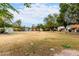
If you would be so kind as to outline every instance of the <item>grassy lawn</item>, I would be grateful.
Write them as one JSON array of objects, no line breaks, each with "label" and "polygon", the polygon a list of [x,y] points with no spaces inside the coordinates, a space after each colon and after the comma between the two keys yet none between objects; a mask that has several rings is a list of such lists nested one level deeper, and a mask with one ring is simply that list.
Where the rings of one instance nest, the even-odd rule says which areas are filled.
[{"label": "grassy lawn", "polygon": [[58,32],[14,32],[16,33],[8,34],[1,34],[0,37],[0,55],[33,55],[31,56],[36,55],[46,55],[44,56],[49,55],[54,55],[55,53],[59,53],[64,49],[72,49],[79,50],[79,34],[72,33]]}]

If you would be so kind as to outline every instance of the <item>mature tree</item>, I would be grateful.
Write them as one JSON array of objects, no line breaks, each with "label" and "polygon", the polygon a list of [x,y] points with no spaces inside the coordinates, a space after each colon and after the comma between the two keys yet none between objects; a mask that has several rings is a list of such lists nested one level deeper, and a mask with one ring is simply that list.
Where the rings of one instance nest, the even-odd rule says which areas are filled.
[{"label": "mature tree", "polygon": [[57,21],[60,27],[61,26],[65,26],[66,27],[67,26],[67,22],[65,21],[66,19],[65,18],[65,14],[69,7],[69,4],[65,3],[62,3],[58,6],[60,6],[60,13],[57,19]]},{"label": "mature tree", "polygon": [[41,31],[40,30],[40,29],[44,29],[44,28],[43,24],[37,24],[37,27],[36,25],[37,30]]},{"label": "mature tree", "polygon": [[78,19],[79,21],[79,4],[78,4],[73,3],[75,4],[71,3],[70,5],[69,3],[69,8],[67,10],[65,14],[65,18],[68,24],[69,23],[79,23]]},{"label": "mature tree", "polygon": [[45,26],[47,29],[48,30],[53,30],[54,28],[55,26],[56,28],[57,19],[58,15],[57,14],[51,15],[50,14],[44,19],[45,25]]},{"label": "mature tree", "polygon": [[22,24],[21,19],[20,19],[18,20],[14,23],[15,27],[21,27],[21,22]]},{"label": "mature tree", "polygon": [[79,15],[78,17],[79,13],[79,4],[77,3],[61,3],[60,6],[60,14],[57,21],[62,25],[66,26],[65,27],[69,24],[74,23],[79,23]]},{"label": "mature tree", "polygon": [[25,26],[20,25],[22,24],[22,23],[21,19],[19,19],[15,21],[12,25],[12,27],[13,27],[15,31],[24,31],[25,30]]}]

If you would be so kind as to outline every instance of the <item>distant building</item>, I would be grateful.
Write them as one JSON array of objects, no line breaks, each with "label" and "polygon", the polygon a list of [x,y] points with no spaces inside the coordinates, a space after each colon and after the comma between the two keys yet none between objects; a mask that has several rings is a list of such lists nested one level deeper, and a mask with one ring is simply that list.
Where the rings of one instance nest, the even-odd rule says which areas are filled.
[{"label": "distant building", "polygon": [[0,33],[13,33],[14,32],[13,28],[9,27],[4,27],[6,28],[0,28]]},{"label": "distant building", "polygon": [[73,31],[78,32],[79,32],[79,24],[72,24],[71,27]]},{"label": "distant building", "polygon": [[72,32],[79,32],[79,24],[77,23],[72,23],[66,27],[67,31]]},{"label": "distant building", "polygon": [[6,27],[4,32],[7,33],[13,33],[14,32],[13,28],[9,27],[11,28],[8,28]]}]

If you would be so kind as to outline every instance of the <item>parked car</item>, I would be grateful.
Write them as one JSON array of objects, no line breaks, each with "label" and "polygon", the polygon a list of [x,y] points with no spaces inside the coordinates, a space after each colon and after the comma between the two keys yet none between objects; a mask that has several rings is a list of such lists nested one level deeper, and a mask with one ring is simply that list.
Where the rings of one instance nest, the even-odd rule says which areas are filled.
[{"label": "parked car", "polygon": [[4,28],[0,28],[0,33],[4,33],[5,31],[5,29]]},{"label": "parked car", "polygon": [[71,25],[73,31],[75,32],[79,32],[79,24],[73,24],[75,25]]},{"label": "parked car", "polygon": [[67,25],[69,26],[66,26],[66,30],[69,32],[73,31],[72,30],[72,26],[71,25]]},{"label": "parked car", "polygon": [[75,24],[73,25],[68,25],[66,28],[67,31],[70,32],[79,32],[79,24]]},{"label": "parked car", "polygon": [[64,31],[65,29],[65,27],[63,26],[59,26],[58,29],[58,31]]}]

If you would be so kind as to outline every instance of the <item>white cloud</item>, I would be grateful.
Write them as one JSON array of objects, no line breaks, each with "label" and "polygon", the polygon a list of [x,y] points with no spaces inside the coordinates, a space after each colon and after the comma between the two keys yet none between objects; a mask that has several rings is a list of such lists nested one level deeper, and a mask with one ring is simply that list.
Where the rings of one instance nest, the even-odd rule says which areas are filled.
[{"label": "white cloud", "polygon": [[[21,12],[18,14],[15,12],[11,11],[14,15],[14,20],[21,19],[22,19],[22,25],[24,25],[28,26],[30,23],[30,25],[34,24],[43,23],[43,21],[44,17],[45,17],[49,14],[59,13],[59,10],[56,8],[52,8],[47,6],[43,4],[36,4],[34,5],[33,3],[32,8],[31,8],[17,9]],[[56,7],[55,5],[54,7]]]}]

